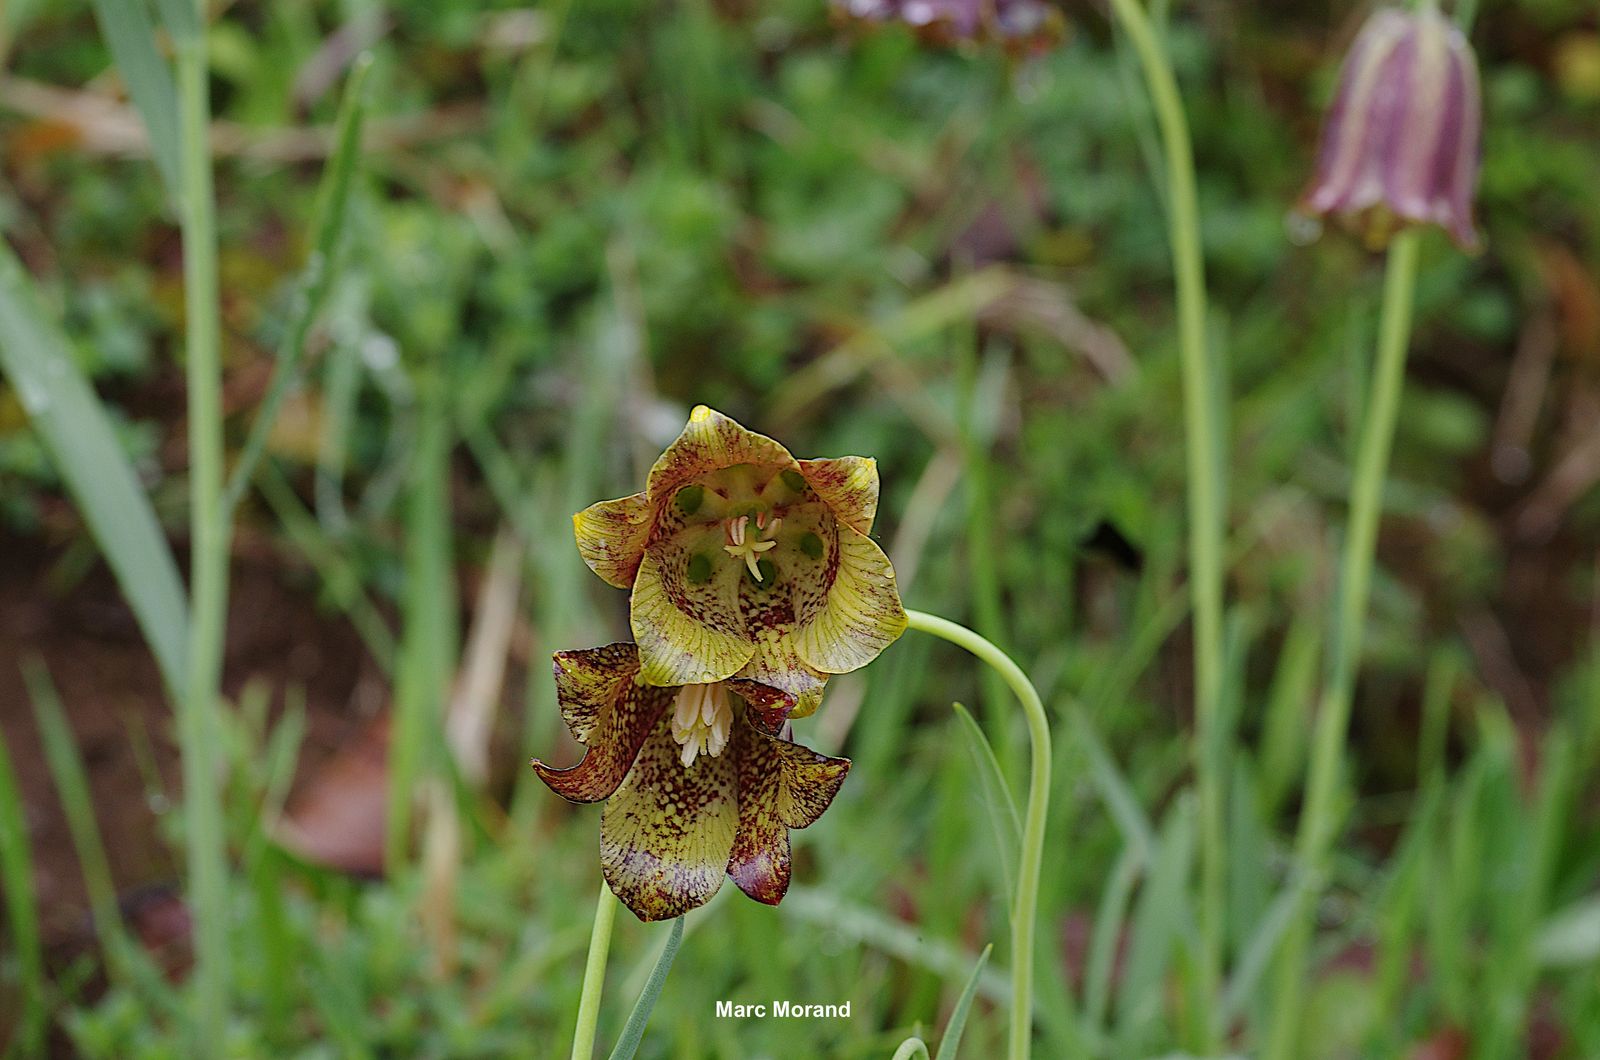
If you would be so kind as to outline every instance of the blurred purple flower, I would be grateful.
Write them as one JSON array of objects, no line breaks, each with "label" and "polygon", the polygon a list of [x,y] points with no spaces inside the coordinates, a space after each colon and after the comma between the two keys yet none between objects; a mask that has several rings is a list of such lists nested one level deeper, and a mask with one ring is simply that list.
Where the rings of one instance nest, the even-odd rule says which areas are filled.
[{"label": "blurred purple flower", "polygon": [[1352,223],[1372,247],[1383,247],[1400,228],[1415,224],[1438,224],[1467,252],[1481,246],[1472,215],[1480,162],[1481,102],[1476,58],[1462,31],[1430,2],[1416,10],[1380,9],[1367,19],[1342,66],[1338,90],[1327,118],[1314,179],[1302,199],[1301,210],[1314,215],[1336,215]]},{"label": "blurred purple flower", "polygon": [[1029,50],[1046,47],[1061,39],[1063,22],[1060,12],[1046,0],[833,0],[834,11],[847,20],[878,23],[899,22],[905,24],[927,39],[943,44],[996,41],[1008,48]]}]

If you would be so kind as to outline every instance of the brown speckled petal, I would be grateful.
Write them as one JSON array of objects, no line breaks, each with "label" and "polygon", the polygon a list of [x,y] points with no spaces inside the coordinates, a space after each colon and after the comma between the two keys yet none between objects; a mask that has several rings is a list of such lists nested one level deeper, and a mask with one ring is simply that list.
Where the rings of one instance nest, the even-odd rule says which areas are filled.
[{"label": "brown speckled petal", "polygon": [[802,718],[813,714],[820,705],[828,675],[819,672],[806,664],[797,653],[792,636],[787,635],[793,628],[789,627],[770,635],[757,637],[755,656],[739,672],[740,684],[754,684],[760,687],[781,690],[787,701],[784,718]]},{"label": "brown speckled petal", "polygon": [[766,735],[750,724],[740,724],[732,750],[737,762],[739,810],[738,827],[727,866],[727,872],[747,895],[768,905],[780,902],[790,882],[790,845],[788,829],[809,826],[824,812],[840,788],[850,768],[849,760],[826,757],[801,745]]},{"label": "brown speckled petal", "polygon": [[750,710],[749,719],[767,732],[776,734],[795,708],[796,702],[795,697],[779,688],[754,680],[742,678],[729,679],[725,683],[726,687],[744,700]]},{"label": "brown speckled petal", "polygon": [[647,492],[652,501],[661,503],[678,487],[713,471],[741,464],[795,466],[794,459],[785,447],[773,439],[748,430],[732,419],[701,404],[692,410],[689,421],[680,435],[656,461],[647,478]]},{"label": "brown speckled petal", "polygon": [[575,540],[585,563],[608,584],[621,589],[631,588],[651,530],[654,513],[643,492],[626,497],[597,503],[573,516]]},{"label": "brown speckled petal", "polygon": [[560,711],[574,738],[590,749],[576,766],[557,770],[536,759],[531,763],[535,771],[554,792],[571,801],[585,803],[607,799],[617,789],[633,763],[647,734],[655,727],[671,703],[678,689],[646,686],[634,680],[638,672],[637,654],[632,644],[615,644],[600,648],[555,654],[554,669]]},{"label": "brown speckled petal", "polygon": [[875,459],[848,455],[837,459],[799,460],[801,475],[840,521],[864,534],[870,533],[877,509],[880,483]]},{"label": "brown speckled petal", "polygon": [[734,755],[701,756],[686,770],[680,762],[680,750],[664,718],[648,736],[631,772],[603,809],[601,829],[601,860],[604,877],[615,895],[644,922],[671,919],[705,903],[717,891],[725,874],[739,821]]}]

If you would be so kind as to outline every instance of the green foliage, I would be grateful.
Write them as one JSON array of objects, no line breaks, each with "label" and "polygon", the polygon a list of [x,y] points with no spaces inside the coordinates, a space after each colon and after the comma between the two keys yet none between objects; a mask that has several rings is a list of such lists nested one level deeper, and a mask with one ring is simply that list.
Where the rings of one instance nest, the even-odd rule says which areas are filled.
[{"label": "green foliage", "polygon": [[[230,455],[261,460],[235,478],[243,523],[313,570],[319,604],[354,623],[398,697],[392,879],[359,885],[292,862],[269,839],[307,722],[239,702],[224,713],[231,951],[227,1055],[548,1055],[571,1024],[594,884],[597,810],[568,808],[521,778],[506,819],[464,790],[454,964],[445,969],[417,914],[428,892],[403,853],[417,780],[454,781],[436,729],[458,656],[454,598],[501,524],[527,542],[531,637],[507,745],[548,754],[559,743],[547,651],[615,639],[627,628],[570,548],[569,512],[626,488],[690,402],[709,401],[804,452],[874,453],[884,476],[880,537],[895,549],[909,603],[990,625],[1047,694],[1058,742],[1038,944],[1037,1055],[1153,1056],[1189,1047],[1195,1025],[1197,827],[1189,788],[1183,453],[1162,194],[1137,72],[1093,13],[1060,51],[1011,69],[997,57],[926,52],[898,31],[841,36],[816,2],[499,5],[240,0],[212,28]],[[1458,1032],[1483,1056],[1513,1054],[1530,1021],[1560,1026],[1567,1056],[1600,1055],[1595,777],[1600,757],[1600,659],[1576,648],[1586,629],[1512,630],[1515,661],[1542,667],[1533,719],[1500,707],[1507,680],[1483,661],[1481,618],[1520,592],[1481,465],[1495,442],[1506,364],[1560,269],[1580,316],[1600,241],[1594,107],[1545,74],[1546,44],[1584,33],[1584,4],[1551,0],[1481,13],[1489,129],[1481,210],[1492,250],[1477,261],[1425,246],[1415,354],[1400,423],[1342,803],[1345,813],[1308,979],[1305,1040],[1325,1055],[1399,1055]],[[1332,608],[1332,574],[1370,353],[1377,269],[1341,236],[1297,247],[1282,224],[1305,173],[1337,38],[1322,13],[1175,7],[1168,30],[1196,139],[1216,342],[1232,381],[1229,594],[1237,602],[1227,696],[1240,732],[1227,766],[1229,1031],[1248,1054],[1271,1021],[1270,958],[1300,887],[1289,853]],[[834,809],[796,839],[796,885],[776,911],[729,893],[688,918],[666,981],[650,979],[661,933],[623,920],[600,1026],[609,1049],[646,981],[661,991],[638,1056],[888,1056],[909,1036],[961,1035],[964,1057],[999,1055],[1006,1022],[1006,981],[976,955],[1005,938],[1009,840],[1024,730],[993,727],[985,687],[965,660],[908,637],[859,679],[840,680],[803,737],[856,763]],[[184,484],[178,383],[184,325],[167,187],[148,161],[32,147],[33,119],[7,114],[0,262],[0,519],[37,529],[63,488],[119,578],[165,673],[182,674],[184,593],[163,538]],[[78,992],[65,972],[37,987],[16,799],[0,784],[8,945],[0,991],[23,987],[88,1056],[168,1056],[186,1048],[190,985],[169,985],[131,945],[103,996]],[[0,48],[14,77],[97,93],[122,85],[168,170],[179,146],[143,2],[6,6]],[[103,925],[116,918],[70,733],[36,678],[50,764],[71,810]],[[320,66],[335,30],[371,47],[358,180],[353,110]],[[717,1021],[715,1001],[851,1002],[850,1021]],[[1581,613],[1594,588],[1584,560],[1554,571],[1548,609]],[[1566,512],[1560,547],[1591,557],[1600,516],[1591,500]],[[983,704],[984,733],[944,712],[951,699]],[[1556,384],[1584,383],[1563,353]],[[261,407],[274,369],[282,411]]]}]

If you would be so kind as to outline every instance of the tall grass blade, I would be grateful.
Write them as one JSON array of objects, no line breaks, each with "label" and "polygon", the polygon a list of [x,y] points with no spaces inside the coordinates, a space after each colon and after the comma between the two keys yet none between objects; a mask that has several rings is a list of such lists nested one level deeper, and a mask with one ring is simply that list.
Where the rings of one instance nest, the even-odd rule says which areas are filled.
[{"label": "tall grass blade", "polygon": [[934,1060],[956,1060],[960,1042],[964,1032],[972,1004],[976,994],[980,977],[993,949],[992,945],[986,946],[975,965],[951,1014]]},{"label": "tall grass blade", "polygon": [[34,286],[7,245],[0,241],[0,367],[14,386],[22,404],[119,583],[152,650],[168,688],[175,693],[183,687],[187,656],[188,614],[182,582],[152,508],[114,434],[110,418],[72,356],[65,338],[48,316]]},{"label": "tall grass blade", "polygon": [[4,734],[0,731],[0,879],[4,885],[10,948],[15,952],[23,1003],[21,1019],[13,1045],[25,1056],[43,1054],[47,1021],[43,959],[32,857],[20,794]]},{"label": "tall grass blade", "polygon": [[178,200],[180,189],[180,144],[177,100],[171,68],[157,49],[153,23],[145,0],[93,0],[95,15],[115,65],[147,130],[153,159],[173,199]]},{"label": "tall grass blade", "polygon": [[128,946],[118,910],[116,894],[103,841],[96,821],[87,775],[57,691],[43,663],[34,657],[23,662],[23,676],[31,699],[47,763],[62,804],[88,896],[93,920],[108,967],[115,973],[124,968],[123,959]]},{"label": "tall grass blade", "polygon": [[1142,861],[1150,860],[1155,845],[1153,828],[1139,801],[1138,797],[1106,748],[1093,724],[1081,709],[1072,707],[1070,715],[1080,743],[1088,759],[1091,776],[1126,843],[1133,847]]},{"label": "tall grass blade", "polygon": [[444,379],[434,378],[424,393],[422,421],[409,491],[406,526],[404,625],[396,678],[395,711],[389,756],[389,783],[385,851],[385,863],[393,873],[404,864],[412,822],[414,801],[425,779],[447,765],[442,750],[444,739],[444,706],[456,656],[456,630],[446,602],[456,599],[452,578],[449,475],[450,425],[445,406]]},{"label": "tall grass blade", "polygon": [[1101,898],[1091,937],[1084,991],[1084,1006],[1086,1021],[1093,1036],[1104,1037],[1117,955],[1121,942],[1134,887],[1147,864],[1134,845],[1124,844]]},{"label": "tall grass blade", "polygon": [[632,1060],[642,1040],[650,1016],[662,990],[681,943],[684,929],[684,917],[674,918],[669,936],[653,969],[629,1016],[616,1045],[610,1055],[611,1060]]},{"label": "tall grass blade", "polygon": [[1195,809],[1192,797],[1186,794],[1171,810],[1158,842],[1149,875],[1136,905],[1131,928],[1126,969],[1118,993],[1118,1018],[1116,1055],[1145,1055],[1144,1032],[1159,1019],[1166,976],[1174,949],[1190,917],[1187,889],[1195,853]]},{"label": "tall grass blade", "polygon": [[997,862],[1009,908],[1010,896],[1014,895],[1018,858],[1022,840],[1021,818],[992,747],[976,721],[961,703],[955,703],[952,708],[958,716],[974,771],[978,778],[983,801],[990,821],[990,832],[997,846]]},{"label": "tall grass blade", "polygon": [[323,173],[313,225],[313,248],[299,279],[292,307],[293,319],[282,340],[269,388],[257,413],[227,487],[226,504],[235,506],[247,489],[284,401],[296,383],[310,330],[323,309],[338,271],[337,263],[357,160],[360,155],[361,134],[366,106],[365,84],[373,62],[369,53],[358,58],[349,77],[338,118],[334,153]]}]

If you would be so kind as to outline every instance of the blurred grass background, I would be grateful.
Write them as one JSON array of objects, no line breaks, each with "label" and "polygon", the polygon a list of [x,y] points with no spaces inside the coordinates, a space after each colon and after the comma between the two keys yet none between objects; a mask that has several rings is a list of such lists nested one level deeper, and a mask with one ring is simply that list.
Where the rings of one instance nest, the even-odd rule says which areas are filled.
[{"label": "blurred grass background", "polygon": [[[210,27],[228,461],[242,460],[280,352],[304,346],[303,385],[288,390],[240,504],[217,762],[224,779],[232,1009],[220,1055],[558,1055],[571,1030],[595,880],[598,812],[560,804],[520,764],[562,745],[546,654],[626,636],[623,601],[585,571],[570,540],[570,512],[632,489],[692,403],[706,401],[807,455],[875,454],[885,481],[881,531],[910,605],[965,620],[1010,650],[1033,676],[1057,720],[1057,768],[1039,940],[1038,1055],[1149,1056],[1187,1047],[1195,1034],[1194,859],[1179,383],[1156,136],[1133,58],[1094,5],[1069,4],[1070,40],[1031,61],[928,51],[903,31],[840,31],[819,2],[559,0],[547,5],[239,0],[213,6]],[[1303,1040],[1306,1056],[1600,1056],[1600,850],[1594,770],[1600,751],[1600,135],[1600,16],[1581,0],[1484,1],[1477,25],[1488,125],[1481,211],[1490,250],[1471,260],[1430,236],[1351,740],[1348,818],[1323,902]],[[1337,232],[1308,245],[1288,220],[1357,5],[1177,4],[1165,31],[1195,134],[1213,319],[1231,385],[1228,660],[1228,1030],[1248,1055],[1274,1002],[1266,964],[1297,882],[1289,856],[1333,596],[1350,454],[1370,357],[1379,263]],[[13,1055],[168,1056],[185,1049],[188,913],[172,888],[182,865],[174,732],[158,668],[101,561],[150,576],[151,560],[119,560],[53,452],[36,387],[59,385],[46,356],[0,389],[0,823],[7,908],[0,1027]],[[776,912],[725,893],[692,917],[640,1056],[886,1056],[914,1029],[936,1036],[985,944],[1007,933],[999,864],[955,700],[975,705],[1007,777],[1020,788],[1024,743],[1014,708],[956,652],[910,636],[863,674],[837,680],[802,740],[856,762],[835,808],[797,840],[797,884]],[[32,299],[0,314],[7,356],[48,348],[90,379],[166,538],[187,551],[183,283],[178,228],[144,128],[88,3],[14,0],[0,6],[0,225],[19,264],[0,278]],[[613,1040],[667,933],[621,917],[600,1032]],[[366,51],[365,126],[344,206],[328,214],[341,97]],[[715,1021],[714,999],[853,1002],[849,1022]],[[996,1056],[1003,1041],[1005,976],[991,966],[981,980],[963,1055]],[[479,776],[436,753],[448,713],[494,719]],[[388,745],[405,774],[431,776],[413,833],[384,790]],[[86,420],[66,415],[60,437],[91,448]]]}]

